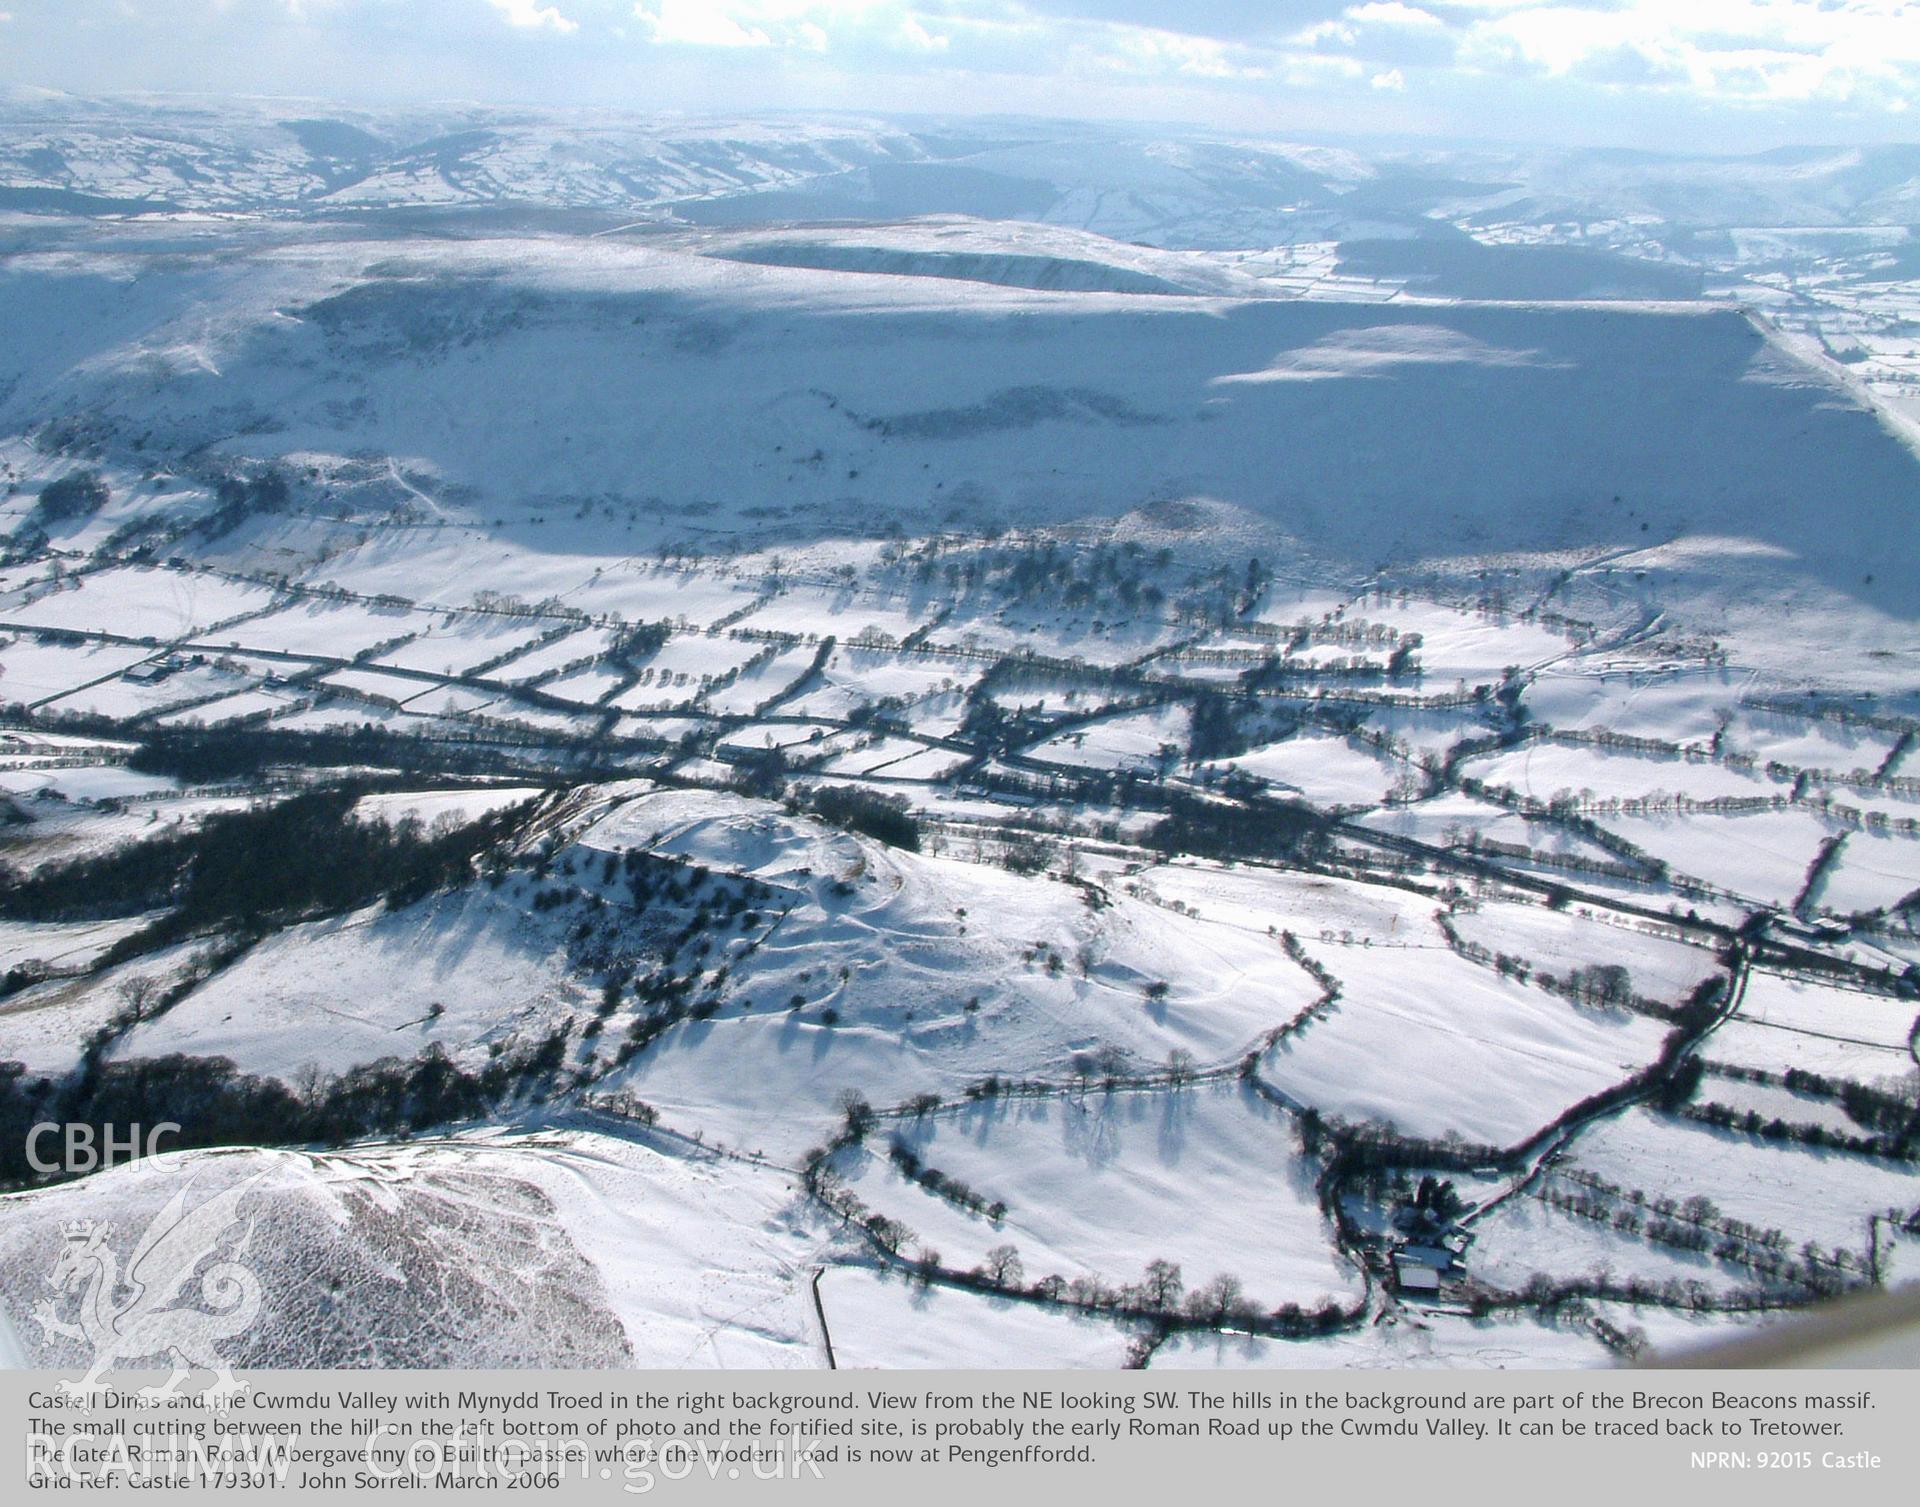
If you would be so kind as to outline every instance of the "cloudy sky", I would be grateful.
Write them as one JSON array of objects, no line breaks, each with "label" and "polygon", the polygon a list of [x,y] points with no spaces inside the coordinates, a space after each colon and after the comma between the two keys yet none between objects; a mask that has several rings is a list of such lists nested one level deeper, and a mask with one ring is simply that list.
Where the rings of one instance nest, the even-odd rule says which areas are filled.
[{"label": "cloudy sky", "polygon": [[365,103],[457,98],[506,103],[570,103],[697,111],[773,107],[1029,113],[1184,120],[1238,129],[1436,135],[1745,150],[1795,142],[1920,139],[1920,0],[1096,0],[0,0],[0,81],[88,92],[147,90],[305,94]]}]

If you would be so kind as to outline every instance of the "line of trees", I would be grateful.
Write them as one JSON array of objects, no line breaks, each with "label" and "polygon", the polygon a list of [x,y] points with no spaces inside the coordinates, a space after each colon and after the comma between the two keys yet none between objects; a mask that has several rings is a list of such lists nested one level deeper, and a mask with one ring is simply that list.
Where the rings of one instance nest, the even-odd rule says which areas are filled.
[{"label": "line of trees", "polygon": [[237,811],[211,813],[195,827],[26,872],[0,868],[0,916],[28,921],[57,921],[135,915],[164,908],[165,914],[138,932],[117,942],[99,962],[104,967],[196,932],[225,929],[254,933],[298,916],[343,912],[382,899],[399,906],[471,877],[475,860],[505,838],[530,813],[531,801],[499,809],[461,826],[430,832],[415,821],[393,826],[352,816],[365,786],[351,783]]},{"label": "line of trees", "polygon": [[300,1085],[242,1072],[227,1058],[179,1055],[90,1064],[63,1079],[33,1078],[18,1061],[0,1062],[0,1185],[11,1189],[62,1180],[63,1173],[41,1173],[27,1162],[28,1135],[36,1124],[89,1125],[102,1137],[109,1129],[172,1122],[181,1128],[161,1149],[176,1150],[231,1146],[338,1145],[373,1135],[407,1135],[435,1126],[493,1114],[515,1098],[551,1083],[564,1066],[567,1035],[563,1027],[518,1048],[500,1050],[477,1070],[455,1063],[436,1042],[414,1060],[387,1059]]}]

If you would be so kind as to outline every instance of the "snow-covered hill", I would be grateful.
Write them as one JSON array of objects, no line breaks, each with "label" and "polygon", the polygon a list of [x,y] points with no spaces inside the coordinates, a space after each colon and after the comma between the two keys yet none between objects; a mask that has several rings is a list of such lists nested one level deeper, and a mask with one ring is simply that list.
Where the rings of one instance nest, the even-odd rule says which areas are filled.
[{"label": "snow-covered hill", "polygon": [[535,1136],[485,1135],[334,1153],[272,1152],[182,1153],[110,1172],[59,1192],[10,1199],[0,1241],[0,1293],[36,1366],[86,1366],[94,1357],[87,1343],[44,1333],[27,1315],[44,1301],[72,1220],[95,1221],[127,1236],[170,1230],[174,1220],[227,1193],[238,1194],[233,1226],[213,1233],[225,1252],[237,1249],[263,1292],[258,1315],[228,1347],[235,1364],[267,1368],[560,1368],[808,1365],[817,1344],[801,1261],[817,1238],[789,1183],[717,1157],[663,1150],[582,1129]]},{"label": "snow-covered hill", "polygon": [[[1232,507],[1340,569],[1448,566],[1498,555],[1570,564],[1602,555],[1629,564],[1650,601],[1721,629],[1763,570],[1778,597],[1834,608],[1895,644],[1920,603],[1909,573],[1882,567],[1897,524],[1920,508],[1920,472],[1908,447],[1838,374],[1802,363],[1738,313],[1680,306],[1385,304],[985,286],[1018,281],[1178,286],[1150,257],[1079,240],[1076,256],[1036,258],[1033,235],[973,226],[957,267],[928,245],[941,231],[672,245],[641,241],[239,240],[247,255],[184,254],[172,234],[114,233],[97,253],[14,257],[0,283],[9,328],[0,428],[94,453],[125,480],[189,454],[291,461],[327,496],[375,496],[389,467],[388,496],[432,523],[468,526],[507,548],[462,553],[463,592],[513,589],[526,549],[598,560],[661,541],[735,545],[842,531],[1061,522],[1199,502]],[[60,463],[15,450],[23,482],[57,473]],[[255,549],[282,549],[292,537],[272,524]],[[852,268],[744,265],[739,256]]]},{"label": "snow-covered hill", "polygon": [[1244,248],[1302,238],[1275,231],[1291,223],[1316,225],[1323,239],[1353,239],[1375,226],[1436,234],[1433,218],[1490,213],[1564,221],[1654,220],[1695,227],[1907,224],[1920,169],[1913,147],[1796,148],[1745,157],[1390,143],[1363,149],[1174,129],[1027,119],[913,119],[839,115],[664,120],[638,113],[455,105],[366,111],[317,100],[85,97],[17,87],[0,92],[0,179],[13,206],[42,210],[323,210],[504,204],[679,214],[704,224],[952,213],[1046,221],[1153,244]]}]

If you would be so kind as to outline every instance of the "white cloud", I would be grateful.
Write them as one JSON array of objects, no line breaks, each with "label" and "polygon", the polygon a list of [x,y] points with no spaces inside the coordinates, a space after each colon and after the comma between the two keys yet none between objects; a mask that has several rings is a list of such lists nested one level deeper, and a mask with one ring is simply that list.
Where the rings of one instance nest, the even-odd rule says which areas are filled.
[{"label": "white cloud", "polygon": [[[1894,138],[1920,106],[1920,0],[927,0],[0,0],[8,76],[71,87],[304,89],[354,94],[371,77],[437,94],[623,101],[672,95],[676,108],[727,107],[776,99],[783,105],[1117,114],[1263,122],[1277,118],[1356,121],[1366,126],[1478,132],[1502,121],[1591,137],[1662,141],[1672,122],[1708,123],[1735,143],[1764,112],[1774,139]],[[530,38],[574,45],[527,47]]]},{"label": "white cloud", "polygon": [[1920,101],[1920,0],[1346,0],[1273,4],[1273,30],[1264,33],[1224,3],[1157,0],[487,0],[515,27],[606,33],[608,16],[637,17],[637,34],[656,46],[725,52],[750,50],[837,59],[841,68],[938,68],[962,77],[1027,76],[1159,78],[1248,95],[1290,83],[1392,95],[1429,79],[1446,79],[1455,93],[1497,90],[1516,77],[1529,86],[1687,99],[1709,105],[1825,101],[1892,109]]},{"label": "white cloud", "polygon": [[1428,11],[1401,3],[1397,0],[1372,0],[1372,2],[1349,7],[1344,13],[1345,20],[1364,25],[1379,25],[1418,28],[1439,28],[1446,25],[1439,17]]},{"label": "white cloud", "polygon": [[634,15],[650,27],[651,40],[659,44],[713,47],[764,47],[773,45],[773,40],[764,30],[744,24],[724,6],[710,5],[698,0],[651,0],[651,4],[636,4]]},{"label": "white cloud", "polygon": [[564,15],[555,6],[539,4],[537,0],[488,0],[489,4],[500,13],[512,27],[527,29],[549,29],[562,34],[572,33],[578,30],[578,23]]},{"label": "white cloud", "polygon": [[1293,34],[1287,44],[1325,54],[1343,54],[1369,63],[1368,79],[1398,76],[1402,84],[1417,72],[1443,68],[1457,83],[1477,75],[1508,74],[1610,91],[1686,97],[1711,106],[1820,101],[1899,111],[1920,102],[1920,0],[1546,0],[1364,0]]},{"label": "white cloud", "polygon": [[1432,11],[1396,0],[1371,0],[1347,7],[1336,17],[1299,30],[1289,40],[1290,44],[1320,50],[1347,51],[1366,58],[1398,64],[1422,53],[1428,61],[1450,54],[1455,29]]},{"label": "white cloud", "polygon": [[949,36],[928,31],[919,17],[908,15],[903,19],[898,32],[899,40],[909,48],[925,52],[945,51],[952,44]]},{"label": "white cloud", "polygon": [[1691,0],[1684,6],[1635,0],[1612,11],[1598,11],[1567,3],[1533,6],[1478,22],[1469,30],[1466,57],[1479,65],[1520,69],[1620,88],[1649,88],[1723,104],[1794,103],[1821,100],[1899,108],[1920,96],[1920,2],[1899,0]]},{"label": "white cloud", "polygon": [[943,18],[922,13],[904,0],[637,0],[632,9],[652,42],[662,45],[729,48],[770,47],[822,53],[842,44],[876,45],[908,53],[932,53],[944,50],[951,39],[937,28]]},{"label": "white cloud", "polygon": [[1123,28],[1105,39],[1105,46],[1094,49],[1093,56],[1104,66],[1148,75],[1168,74],[1217,80],[1266,78],[1271,70],[1246,56],[1246,50],[1208,38],[1144,28]]}]

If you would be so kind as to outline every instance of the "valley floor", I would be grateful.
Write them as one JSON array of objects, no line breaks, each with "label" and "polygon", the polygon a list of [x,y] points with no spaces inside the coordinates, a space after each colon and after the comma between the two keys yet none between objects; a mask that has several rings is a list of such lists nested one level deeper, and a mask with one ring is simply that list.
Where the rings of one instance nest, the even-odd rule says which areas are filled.
[{"label": "valley floor", "polygon": [[[23,1064],[13,1093],[84,1116],[82,1083],[119,1092],[156,1066],[223,1061],[218,1099],[388,1097],[345,1128],[384,1141],[422,1115],[420,1063],[471,1085],[477,1116],[512,1127],[324,1149],[194,1150],[8,1199],[5,1304],[43,1363],[84,1358],[29,1315],[75,1217],[130,1228],[238,1186],[276,1239],[262,1278],[280,1306],[247,1343],[258,1364],[1015,1365],[1583,1365],[1748,1324],[1905,1269],[1916,1216],[1913,902],[1920,889],[1920,791],[1899,771],[1913,732],[1838,700],[1788,707],[1752,675],[1537,609],[1256,585],[1222,622],[1087,655],[1028,620],[1024,650],[983,647],[984,602],[891,586],[944,554],[1020,563],[1034,544],[896,550],[849,584],[694,564],[635,573],[667,624],[639,647],[606,619],[324,596],[188,566],[22,564],[0,612],[34,687],[0,749],[12,802],[0,1054]],[[429,844],[487,830],[451,887],[165,926],[172,894],[139,892],[130,857],[197,841],[352,778],[335,820]],[[371,1272],[346,1326],[311,1312],[321,1268]],[[92,622],[136,625],[142,600],[175,614],[152,643]],[[1177,593],[1192,579],[1140,552],[1118,556]]]}]

